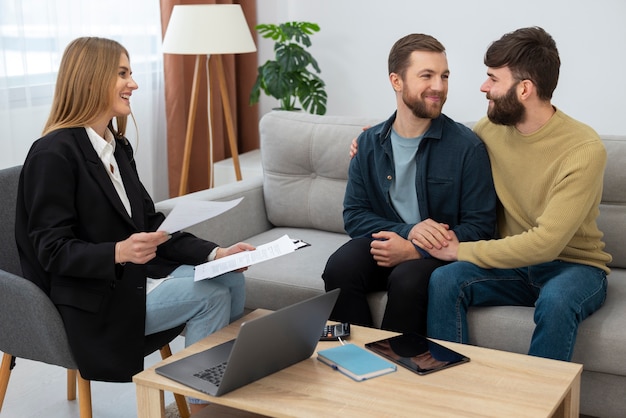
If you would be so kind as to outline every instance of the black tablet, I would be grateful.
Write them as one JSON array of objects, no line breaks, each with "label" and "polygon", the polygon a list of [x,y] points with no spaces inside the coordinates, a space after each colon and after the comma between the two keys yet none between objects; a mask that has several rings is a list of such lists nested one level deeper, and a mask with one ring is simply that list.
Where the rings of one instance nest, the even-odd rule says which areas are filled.
[{"label": "black tablet", "polygon": [[467,362],[471,359],[418,334],[412,333],[406,333],[397,336],[365,344],[365,347],[386,358],[420,375],[424,375]]}]

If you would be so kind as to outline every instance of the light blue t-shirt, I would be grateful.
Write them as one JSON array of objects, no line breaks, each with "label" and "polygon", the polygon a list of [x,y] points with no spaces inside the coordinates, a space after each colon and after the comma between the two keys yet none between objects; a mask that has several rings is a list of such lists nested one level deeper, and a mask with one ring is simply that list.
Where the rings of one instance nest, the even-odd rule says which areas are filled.
[{"label": "light blue t-shirt", "polygon": [[391,136],[391,140],[395,171],[395,177],[392,182],[390,189],[390,196],[391,202],[394,208],[403,220],[407,223],[412,224],[420,222],[421,218],[419,206],[417,198],[416,175],[417,169],[415,157],[423,135],[413,138],[405,138],[400,136],[392,129]]}]

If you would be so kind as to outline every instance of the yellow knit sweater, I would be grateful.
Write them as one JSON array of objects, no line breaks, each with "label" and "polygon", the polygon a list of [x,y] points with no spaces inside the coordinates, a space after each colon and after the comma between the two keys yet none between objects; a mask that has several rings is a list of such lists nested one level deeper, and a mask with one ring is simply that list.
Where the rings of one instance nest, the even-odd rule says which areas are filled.
[{"label": "yellow knit sweater", "polygon": [[596,223],[602,191],[604,170],[606,162],[606,149],[595,130],[557,110],[548,123],[535,133],[523,136],[515,127],[497,125],[484,118],[473,128],[485,143],[491,160],[494,183],[500,203],[498,210],[498,224],[500,239],[474,242],[461,242],[458,252],[458,260],[471,262],[484,268],[516,268],[556,260],[560,260],[594,266],[610,272],[606,265],[612,257],[603,250],[602,234]]}]

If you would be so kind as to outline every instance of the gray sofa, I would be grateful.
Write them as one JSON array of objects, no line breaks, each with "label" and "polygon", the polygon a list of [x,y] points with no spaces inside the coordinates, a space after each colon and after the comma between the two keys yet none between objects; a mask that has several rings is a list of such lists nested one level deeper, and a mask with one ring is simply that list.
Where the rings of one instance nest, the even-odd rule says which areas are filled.
[{"label": "gray sofa", "polygon": [[[264,116],[260,123],[263,176],[159,202],[158,208],[167,213],[180,199],[228,200],[243,196],[243,201],[235,208],[217,217],[190,228],[191,232],[226,246],[239,241],[261,244],[286,234],[312,244],[294,253],[252,266],[246,273],[247,308],[276,309],[323,292],[322,272],[329,256],[349,238],[343,230],[342,203],[347,177],[349,141],[361,132],[362,127],[376,123],[378,119],[349,117],[318,116],[301,113],[275,111]],[[606,250],[613,255],[607,300],[604,306],[581,324],[573,360],[584,365],[581,393],[581,414],[603,417],[625,417],[626,410],[626,244],[626,137],[602,136],[609,154],[599,224],[605,234]],[[472,308],[469,315],[471,344],[526,354],[534,325],[532,308],[516,307],[494,307],[490,308]],[[385,292],[379,292],[370,296],[370,304],[376,323],[380,324],[386,301]]]}]

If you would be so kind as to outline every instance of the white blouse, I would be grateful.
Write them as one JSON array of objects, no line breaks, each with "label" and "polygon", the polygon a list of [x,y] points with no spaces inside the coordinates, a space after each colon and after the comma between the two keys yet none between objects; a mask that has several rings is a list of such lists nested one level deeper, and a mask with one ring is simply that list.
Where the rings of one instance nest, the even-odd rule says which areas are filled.
[{"label": "white blouse", "polygon": [[127,196],[124,186],[114,154],[116,145],[113,135],[107,128],[105,132],[105,138],[103,138],[99,135],[90,127],[85,128],[93,147],[101,160],[129,216],[133,217],[130,202]]}]

